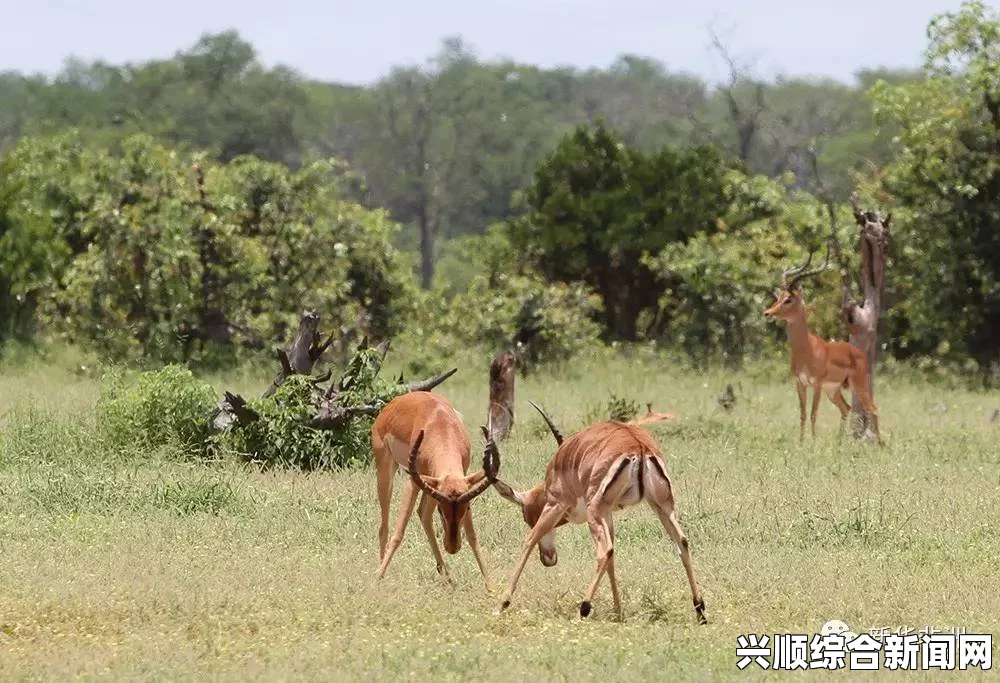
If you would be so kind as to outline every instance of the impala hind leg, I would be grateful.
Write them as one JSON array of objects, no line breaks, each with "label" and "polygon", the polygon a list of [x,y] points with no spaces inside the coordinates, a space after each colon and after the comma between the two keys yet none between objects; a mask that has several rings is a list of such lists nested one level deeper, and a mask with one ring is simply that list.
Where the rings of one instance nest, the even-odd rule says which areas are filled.
[{"label": "impala hind leg", "polygon": [[383,578],[393,555],[401,543],[408,523],[416,504],[418,491],[416,484],[411,479],[407,477],[402,494],[399,514],[395,531],[390,541],[377,573],[377,579]]},{"label": "impala hind leg", "polygon": [[[614,555],[612,552],[607,565],[606,572],[611,586],[613,601],[616,617],[618,621],[623,621],[623,613],[620,594],[617,582],[615,571]],[[607,527],[613,544],[615,535],[613,521],[610,513],[606,518]]]},{"label": "impala hind leg", "polygon": [[[606,514],[592,510],[588,515],[588,524],[595,547],[596,563],[595,575],[587,591],[585,599],[581,602],[579,613],[582,618],[587,617],[592,609],[592,602],[598,586],[613,557],[613,540],[605,518]],[[616,611],[620,613],[620,604],[616,604]],[[612,591],[617,593],[617,589]]]},{"label": "impala hind leg", "polygon": [[657,514],[667,534],[675,543],[679,551],[691,591],[693,604],[699,624],[703,625],[707,623],[704,601],[696,579],[688,540],[681,528],[676,518],[671,483],[664,470],[657,460],[652,460],[659,475],[651,477],[650,486],[647,490],[646,500]]},{"label": "impala hind leg", "polygon": [[426,494],[422,494],[418,511],[420,521],[435,559],[437,571],[451,582],[451,578],[446,564],[436,539],[433,524],[433,518],[434,510],[437,509],[437,502],[431,498]]},{"label": "impala hind leg", "polygon": [[523,543],[522,552],[510,580],[507,590],[502,599],[497,611],[501,612],[509,607],[512,597],[521,574],[535,546],[543,536],[552,531],[565,514],[566,506],[549,503],[544,508],[539,518]]},{"label": "impala hind leg", "polygon": [[599,583],[603,575],[607,574],[611,588],[616,619],[622,622],[623,616],[619,589],[617,583],[614,566],[614,529],[611,515],[609,510],[600,518],[588,523],[595,546],[595,552],[597,559],[597,570],[594,579],[589,587],[587,596],[580,606],[580,617],[587,617],[591,612],[593,598]]},{"label": "impala hind leg", "polygon": [[383,562],[388,536],[388,522],[394,477],[397,469],[397,465],[383,441],[373,434],[372,440],[377,479],[377,492],[380,509],[380,524],[378,533],[379,547],[379,562]]},{"label": "impala hind leg", "polygon": [[869,423],[875,436],[879,446],[885,446],[879,431],[879,418],[878,411],[873,399],[868,382],[867,371],[862,369],[856,373],[850,380],[850,387],[853,395],[857,396],[862,407],[867,415]]},{"label": "impala hind leg", "polygon": [[826,392],[829,398],[837,407],[840,412],[841,416],[840,426],[838,438],[842,438],[846,427],[848,417],[850,413],[850,407],[843,395],[839,384],[836,386],[827,390]]}]

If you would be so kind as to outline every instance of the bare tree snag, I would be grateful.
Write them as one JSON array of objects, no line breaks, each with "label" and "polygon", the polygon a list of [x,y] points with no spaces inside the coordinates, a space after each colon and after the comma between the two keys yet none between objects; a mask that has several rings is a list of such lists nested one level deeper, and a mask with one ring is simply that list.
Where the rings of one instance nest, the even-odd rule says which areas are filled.
[{"label": "bare tree snag", "polygon": [[[856,223],[860,227],[859,246],[861,259],[860,272],[862,295],[861,301],[851,301],[845,287],[845,300],[841,311],[849,333],[849,342],[865,353],[870,391],[874,395],[875,368],[878,355],[878,323],[881,316],[885,282],[885,270],[888,254],[891,213],[883,217],[877,212],[860,210],[855,196],[851,196],[851,203]],[[854,434],[859,437],[874,438],[868,418],[859,403],[857,396],[852,396],[852,410],[856,417]]]},{"label": "bare tree snag", "polygon": [[[711,34],[712,45],[715,50],[726,63],[729,73],[729,82],[719,87],[726,99],[731,119],[736,131],[737,139],[737,153],[740,161],[748,161],[759,133],[767,107],[764,84],[750,79],[748,67],[739,64],[713,30]],[[752,97],[740,97],[740,86],[753,84]]]},{"label": "bare tree snag", "polygon": [[276,355],[282,368],[276,375],[270,386],[262,393],[262,399],[271,396],[288,376],[295,374],[309,374],[314,364],[329,345],[329,340],[321,344],[319,340],[319,315],[313,311],[306,311],[302,317],[291,348],[287,352],[276,348]]},{"label": "bare tree snag", "polygon": [[450,370],[425,380],[411,383],[407,385],[407,392],[422,391],[429,391],[449,378],[458,371],[457,367]]},{"label": "bare tree snag", "polygon": [[490,364],[489,383],[489,395],[488,424],[491,430],[490,436],[495,441],[500,441],[506,439],[514,424],[514,397],[516,358],[512,352],[506,350],[496,355]]},{"label": "bare tree snag", "polygon": [[[317,399],[314,412],[307,422],[314,429],[339,429],[355,417],[376,415],[381,409],[381,405],[345,405],[344,391],[352,388],[359,375],[360,363],[372,363],[375,375],[380,371],[390,346],[389,339],[374,347],[375,359],[362,352],[369,350],[367,337],[365,338],[342,375],[323,390]],[[293,375],[306,375],[314,386],[318,387],[331,379],[333,373],[329,369],[317,376],[310,376],[315,366],[333,340],[333,333],[321,342],[319,332],[319,316],[315,311],[305,311],[292,344],[288,350],[275,349],[275,354],[281,368],[261,398],[271,397],[286,379]],[[248,406],[244,397],[226,391],[211,421],[215,430],[235,429],[258,420],[260,416]],[[401,375],[397,383],[397,392],[429,391],[453,375],[459,369],[453,369],[422,381],[404,384]]]}]

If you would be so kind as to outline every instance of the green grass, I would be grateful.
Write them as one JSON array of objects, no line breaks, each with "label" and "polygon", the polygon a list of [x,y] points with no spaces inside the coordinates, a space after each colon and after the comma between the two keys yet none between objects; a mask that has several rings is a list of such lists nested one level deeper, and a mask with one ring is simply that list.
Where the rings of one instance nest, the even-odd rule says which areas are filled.
[{"label": "green grass", "polygon": [[[674,476],[681,524],[690,538],[710,624],[697,627],[680,561],[651,511],[641,507],[616,514],[616,566],[623,592],[625,624],[612,622],[608,583],[602,583],[590,620],[577,618],[577,605],[593,573],[593,550],[585,526],[565,527],[558,532],[560,563],[547,570],[532,556],[508,614],[492,613],[527,529],[516,510],[491,491],[472,507],[493,578],[493,594],[486,592],[468,547],[448,559],[455,585],[439,579],[422,533],[414,522],[381,585],[372,583],[377,563],[375,479],[372,470],[334,473],[256,472],[232,463],[198,464],[167,449],[141,454],[111,452],[95,438],[92,407],[100,388],[90,376],[40,364],[0,375],[0,679],[128,678],[137,679],[393,680],[407,678],[455,680],[658,680],[762,677],[762,671],[736,671],[736,637],[748,633],[815,633],[827,619],[842,618],[858,633],[876,627],[959,627],[1000,637],[997,581],[1000,559],[1000,426],[988,422],[1000,396],[944,390],[887,376],[876,387],[887,448],[836,441],[837,409],[823,403],[817,440],[798,444],[798,400],[782,365],[736,375],[682,373],[656,362],[619,360],[581,366],[569,373],[517,379],[517,427],[502,447],[502,476],[518,488],[539,482],[553,444],[527,400],[541,401],[568,434],[611,393],[678,414],[678,422],[652,427]],[[474,430],[485,416],[486,366],[465,369],[441,387]],[[735,410],[727,415],[714,402],[727,381],[743,383]],[[249,391],[270,381],[266,373],[215,382],[216,386]],[[775,679],[802,677],[782,671]]]}]

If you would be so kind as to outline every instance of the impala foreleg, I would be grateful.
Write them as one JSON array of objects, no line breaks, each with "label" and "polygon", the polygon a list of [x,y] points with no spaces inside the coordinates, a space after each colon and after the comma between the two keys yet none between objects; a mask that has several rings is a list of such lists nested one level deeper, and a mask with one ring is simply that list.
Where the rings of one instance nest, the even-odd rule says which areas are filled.
[{"label": "impala foreleg", "polygon": [[498,611],[502,611],[510,605],[511,599],[521,574],[535,546],[543,536],[552,531],[565,514],[568,507],[563,505],[548,503],[542,511],[537,521],[531,530],[522,547],[522,552],[514,571],[511,577],[508,588],[501,601]]},{"label": "impala foreleg", "polygon": [[805,427],[806,423],[806,386],[800,382],[796,382],[796,387],[799,401],[800,411],[800,442],[804,440]]},{"label": "impala foreleg", "polygon": [[450,581],[451,581],[447,566],[441,552],[434,532],[433,519],[434,512],[437,507],[437,502],[426,494],[422,494],[418,512],[420,521],[435,559],[437,571]]},{"label": "impala foreleg", "polygon": [[383,578],[394,553],[401,543],[405,533],[405,529],[413,512],[417,499],[418,489],[411,479],[407,479],[402,493],[399,514],[395,531],[390,541],[377,573],[377,579]]},{"label": "impala foreleg", "polygon": [[491,583],[489,573],[483,558],[477,535],[473,524],[471,507],[464,517],[462,523],[463,529],[485,582],[487,590],[491,590]]}]

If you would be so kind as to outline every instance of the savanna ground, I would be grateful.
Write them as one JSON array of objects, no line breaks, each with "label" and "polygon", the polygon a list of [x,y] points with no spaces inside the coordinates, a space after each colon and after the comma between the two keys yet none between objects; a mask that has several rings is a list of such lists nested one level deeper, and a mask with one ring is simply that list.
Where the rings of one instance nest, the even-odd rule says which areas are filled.
[{"label": "savanna ground", "polygon": [[[887,448],[836,441],[837,410],[823,399],[817,440],[798,443],[798,406],[784,362],[735,375],[678,371],[657,363],[619,359],[517,380],[517,427],[502,447],[502,476],[517,488],[539,482],[554,443],[526,401],[541,401],[568,434],[613,393],[678,414],[678,422],[652,426],[675,480],[680,522],[690,538],[710,624],[697,627],[681,563],[652,512],[643,507],[617,514],[616,566],[623,591],[625,623],[613,622],[608,584],[603,581],[590,620],[580,621],[576,608],[594,568],[591,542],[585,526],[564,527],[558,533],[560,563],[546,570],[533,554],[508,614],[492,614],[527,529],[516,510],[490,490],[472,505],[492,576],[493,593],[486,591],[467,545],[448,560],[455,583],[449,586],[437,574],[422,532],[414,521],[383,582],[375,587],[377,511],[373,470],[329,473],[258,472],[234,463],[193,463],[166,449],[139,457],[107,452],[94,437],[91,415],[99,383],[53,366],[6,367],[0,376],[0,679],[62,678],[356,680],[431,679],[652,680],[766,677],[759,669],[736,670],[735,642],[740,633],[816,633],[827,619],[840,618],[858,632],[877,627],[953,627],[1000,636],[1000,532],[1000,426],[988,420],[1000,402],[996,394],[944,390],[901,377],[886,377],[876,386]],[[475,430],[486,412],[486,366],[465,368],[440,388]],[[214,385],[253,393],[271,379],[265,372],[215,378]],[[742,384],[733,413],[722,412],[715,400],[727,381]],[[482,443],[475,431],[473,467],[478,467]],[[939,679],[941,673],[907,674],[907,679]],[[804,675],[768,672],[781,680]]]}]

